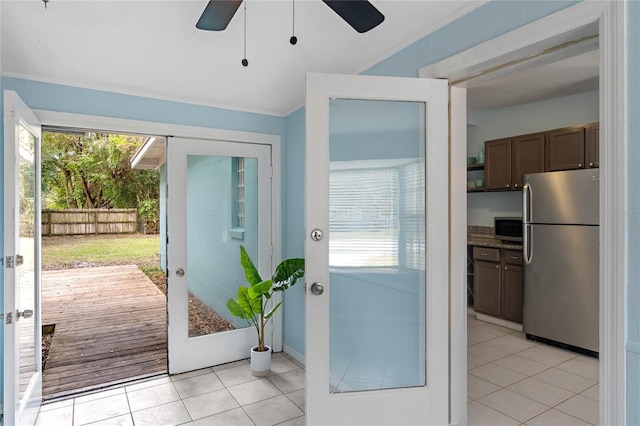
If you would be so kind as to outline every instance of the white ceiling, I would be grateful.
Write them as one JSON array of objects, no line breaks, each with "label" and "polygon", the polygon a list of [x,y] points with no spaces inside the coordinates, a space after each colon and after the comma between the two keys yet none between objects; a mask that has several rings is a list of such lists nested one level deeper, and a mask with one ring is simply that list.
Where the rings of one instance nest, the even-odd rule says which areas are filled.
[{"label": "white ceiling", "polygon": [[2,0],[1,26],[2,36],[2,75],[212,106],[282,115],[286,115],[304,104],[304,72],[358,73],[418,39],[482,5],[484,1],[371,0],[386,18],[380,26],[365,34],[358,34],[320,0],[296,0],[296,34],[299,40],[296,46],[290,46],[292,1],[276,0],[249,0],[247,8],[247,68],[242,68],[243,48],[242,6],[224,32],[197,31],[195,24],[207,4],[207,0],[85,1],[50,0],[46,9],[40,0]]},{"label": "white ceiling", "polygon": [[599,58],[598,41],[596,37],[580,45],[574,45],[539,58],[502,70],[477,81],[471,81],[467,84],[468,92],[467,99],[468,109],[475,111],[482,111],[502,108],[559,97],[598,90],[599,86]]}]

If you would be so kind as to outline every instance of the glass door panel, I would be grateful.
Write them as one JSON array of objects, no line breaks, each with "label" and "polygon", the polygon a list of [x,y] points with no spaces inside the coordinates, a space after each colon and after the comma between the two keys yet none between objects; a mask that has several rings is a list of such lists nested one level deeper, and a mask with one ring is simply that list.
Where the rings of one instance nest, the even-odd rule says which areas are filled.
[{"label": "glass door panel", "polygon": [[17,251],[22,257],[16,259],[19,277],[19,305],[22,313],[18,322],[18,332],[20,336],[20,362],[19,385],[20,399],[22,399],[33,376],[39,369],[37,363],[38,359],[36,350],[38,334],[35,312],[36,312],[36,271],[35,267],[36,263],[35,254],[36,242],[34,231],[36,220],[36,187],[35,148],[36,138],[20,124],[19,129],[19,216],[20,220],[19,237]]},{"label": "glass door panel", "polygon": [[[420,119],[425,104],[417,102],[371,101],[342,99],[330,101],[330,132],[329,201],[330,221],[329,260],[331,292],[330,305],[330,386],[333,393],[419,386],[425,386],[425,200],[424,191],[425,167],[423,143],[424,130]],[[371,122],[372,117],[383,117],[401,127],[392,132],[379,131]],[[386,121],[373,119],[383,126]]]},{"label": "glass door panel", "polygon": [[239,262],[239,246],[243,245],[252,258],[256,259],[258,254],[258,213],[257,209],[258,183],[258,158],[208,155],[187,155],[187,231],[188,309],[189,313],[188,332],[190,338],[225,331],[248,327],[247,322],[230,314],[226,306],[228,298],[236,298],[238,287],[246,284],[243,270]]}]

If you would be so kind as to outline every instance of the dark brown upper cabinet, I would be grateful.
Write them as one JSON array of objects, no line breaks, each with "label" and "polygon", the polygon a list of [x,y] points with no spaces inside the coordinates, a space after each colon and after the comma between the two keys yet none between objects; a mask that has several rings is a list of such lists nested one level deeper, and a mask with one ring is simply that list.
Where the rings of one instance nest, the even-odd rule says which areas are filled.
[{"label": "dark brown upper cabinet", "polygon": [[580,169],[585,167],[585,126],[575,126],[566,128],[554,130],[549,132],[545,155],[546,159],[545,170],[549,172],[554,171]]},{"label": "dark brown upper cabinet", "polygon": [[493,191],[522,190],[524,175],[536,173],[587,168],[599,168],[599,123],[592,123],[513,137],[485,141],[485,190]]},{"label": "dark brown upper cabinet", "polygon": [[523,175],[531,173],[544,172],[544,133],[526,135],[490,141],[485,142],[485,190],[520,190],[523,184]]},{"label": "dark brown upper cabinet", "polygon": [[585,162],[588,168],[595,168],[599,167],[599,123],[593,123],[586,126],[586,150],[585,154],[586,158]]},{"label": "dark brown upper cabinet", "polygon": [[528,135],[520,136],[513,138],[512,145],[512,182],[511,189],[520,190],[524,184],[523,179],[525,174],[539,173],[544,172],[545,166],[545,133],[536,133]]},{"label": "dark brown upper cabinet", "polygon": [[507,190],[511,188],[511,172],[512,150],[511,138],[488,141],[485,144],[485,190]]}]

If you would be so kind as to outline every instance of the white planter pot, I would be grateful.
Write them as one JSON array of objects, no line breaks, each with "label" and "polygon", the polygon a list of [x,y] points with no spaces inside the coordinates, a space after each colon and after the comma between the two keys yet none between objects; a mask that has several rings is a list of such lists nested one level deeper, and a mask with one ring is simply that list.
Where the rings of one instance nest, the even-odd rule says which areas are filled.
[{"label": "white planter pot", "polygon": [[259,347],[255,346],[251,348],[251,371],[254,376],[265,376],[270,373],[271,361],[271,355],[272,349],[268,346],[264,347],[268,350],[261,352],[256,351]]}]

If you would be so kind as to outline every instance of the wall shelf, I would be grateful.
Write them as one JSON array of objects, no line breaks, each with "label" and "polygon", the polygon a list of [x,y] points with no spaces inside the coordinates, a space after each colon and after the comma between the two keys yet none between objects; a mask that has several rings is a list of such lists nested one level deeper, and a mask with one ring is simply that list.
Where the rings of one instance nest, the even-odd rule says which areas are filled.
[{"label": "wall shelf", "polygon": [[485,163],[476,163],[472,164],[468,164],[467,167],[467,171],[482,170],[484,170],[485,166]]}]

